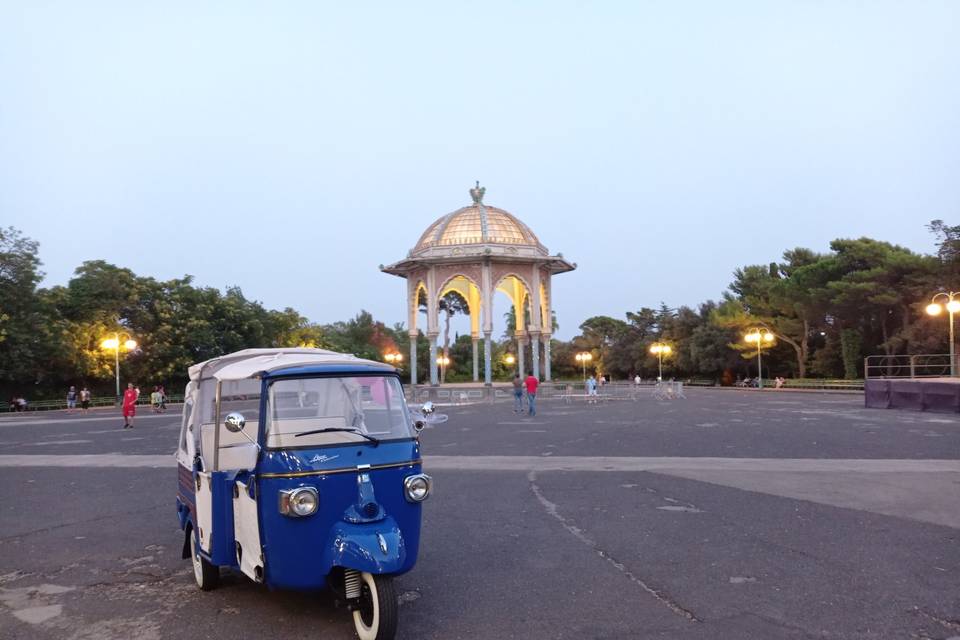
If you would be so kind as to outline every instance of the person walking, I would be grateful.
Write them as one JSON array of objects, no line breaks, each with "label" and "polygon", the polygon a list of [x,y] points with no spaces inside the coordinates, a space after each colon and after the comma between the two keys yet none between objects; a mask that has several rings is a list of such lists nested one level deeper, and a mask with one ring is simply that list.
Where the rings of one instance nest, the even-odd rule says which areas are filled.
[{"label": "person walking", "polygon": [[166,411],[166,404],[167,398],[164,387],[163,385],[159,385],[158,390],[160,397],[160,411],[161,413]]},{"label": "person walking", "polygon": [[524,384],[520,377],[520,373],[516,373],[512,381],[514,398],[514,412],[520,414],[524,413],[524,405],[523,401],[524,389]]},{"label": "person walking", "polygon": [[136,405],[138,394],[134,387],[133,383],[128,383],[127,389],[125,390],[122,403],[122,410],[124,421],[123,429],[133,428],[133,423],[136,413]]},{"label": "person walking", "polygon": [[85,385],[80,392],[80,396],[81,408],[84,414],[89,411],[90,404],[91,394],[88,388]]},{"label": "person walking", "polygon": [[76,410],[77,398],[77,392],[74,386],[70,386],[66,396],[67,406],[67,412],[72,413]]},{"label": "person walking", "polygon": [[150,400],[154,413],[159,413],[161,404],[160,397],[159,389],[156,385],[151,393]]},{"label": "person walking", "polygon": [[536,407],[535,403],[537,390],[539,383],[538,378],[531,373],[526,379],[524,384],[527,392],[528,412],[531,417],[536,415]]},{"label": "person walking", "polygon": [[595,403],[597,395],[597,381],[592,374],[586,381],[586,387],[588,398],[588,403]]}]

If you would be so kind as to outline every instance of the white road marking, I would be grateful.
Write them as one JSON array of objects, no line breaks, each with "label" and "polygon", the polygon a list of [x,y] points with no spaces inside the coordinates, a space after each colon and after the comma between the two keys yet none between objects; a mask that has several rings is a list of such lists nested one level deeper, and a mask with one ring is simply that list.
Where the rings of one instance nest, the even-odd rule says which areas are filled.
[{"label": "white road marking", "polygon": [[[112,413],[105,413],[95,417],[81,417],[50,419],[36,418],[38,419],[22,418],[10,419],[0,418],[0,427],[31,426],[59,424],[93,422],[101,422],[108,420],[115,419],[119,423],[123,420],[119,411]],[[138,422],[145,420],[165,419],[170,420],[172,424],[179,424],[181,420],[180,414],[150,414],[148,415],[137,415],[135,419]]]},{"label": "white road marking", "polygon": [[[555,456],[547,458],[540,456],[423,456],[423,466],[428,469],[458,471],[537,471],[608,472],[671,471],[749,471],[811,473],[834,472],[888,473],[960,473],[960,459],[808,459],[688,457],[625,457]],[[173,467],[176,463],[174,454],[142,455],[112,453],[106,454],[52,455],[0,455],[0,467]]]}]

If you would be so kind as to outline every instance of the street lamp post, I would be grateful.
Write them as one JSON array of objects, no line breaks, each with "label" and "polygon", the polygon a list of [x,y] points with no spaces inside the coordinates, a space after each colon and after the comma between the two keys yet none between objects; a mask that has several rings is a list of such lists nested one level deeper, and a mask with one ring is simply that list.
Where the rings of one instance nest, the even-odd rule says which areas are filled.
[{"label": "street lamp post", "polygon": [[104,339],[101,343],[102,348],[108,350],[114,350],[115,354],[116,399],[119,401],[120,395],[119,358],[119,351],[122,345],[126,351],[131,351],[137,348],[137,342],[130,337],[129,334],[122,334],[128,338],[121,344],[121,332],[114,332],[114,337]]},{"label": "street lamp post", "polygon": [[[950,373],[951,377],[956,377],[957,371],[955,349],[954,324],[954,314],[960,310],[960,292],[950,292],[941,292],[934,295],[931,300],[931,304],[926,307],[926,311],[929,315],[934,316],[939,315],[945,307],[948,312],[949,318],[949,337]],[[937,299],[944,298],[945,303],[941,304]]]},{"label": "street lamp post", "polygon": [[751,343],[755,342],[757,346],[758,372],[758,389],[762,390],[763,386],[762,369],[761,350],[764,343],[771,345],[775,337],[773,333],[766,328],[762,328],[757,327],[749,330],[744,338],[746,342]]},{"label": "street lamp post", "polygon": [[657,355],[659,370],[658,381],[662,381],[662,361],[664,356],[669,356],[673,350],[669,345],[658,342],[650,346],[650,353]]},{"label": "street lamp post", "polygon": [[384,354],[385,361],[399,368],[400,364],[404,359],[402,354],[397,352],[389,352]]},{"label": "street lamp post", "polygon": [[585,373],[586,364],[592,360],[592,354],[589,352],[580,352],[575,355],[575,360],[580,363],[581,363],[582,367],[583,380],[585,381],[586,378]]},{"label": "street lamp post", "polygon": [[451,360],[448,356],[441,355],[437,357],[436,362],[441,368],[441,378],[445,383],[445,377],[446,367],[450,364]]},{"label": "street lamp post", "polygon": [[507,354],[504,358],[504,362],[512,369],[514,364],[516,363],[516,357],[512,354]]}]

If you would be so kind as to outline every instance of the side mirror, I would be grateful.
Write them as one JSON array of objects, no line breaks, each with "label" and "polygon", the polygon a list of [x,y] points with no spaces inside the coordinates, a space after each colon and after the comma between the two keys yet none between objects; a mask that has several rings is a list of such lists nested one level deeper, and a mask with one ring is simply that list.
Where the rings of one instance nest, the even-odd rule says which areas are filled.
[{"label": "side mirror", "polygon": [[231,412],[226,416],[224,425],[227,430],[233,433],[241,432],[245,427],[246,422],[244,416],[238,412]]}]

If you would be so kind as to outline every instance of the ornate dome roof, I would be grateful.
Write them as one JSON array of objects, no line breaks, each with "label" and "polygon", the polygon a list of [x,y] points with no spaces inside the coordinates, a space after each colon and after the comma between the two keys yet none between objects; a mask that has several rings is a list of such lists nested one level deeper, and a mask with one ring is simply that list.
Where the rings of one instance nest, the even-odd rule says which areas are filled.
[{"label": "ornate dome roof", "polygon": [[458,245],[485,244],[501,244],[539,246],[539,241],[533,232],[522,222],[505,210],[485,205],[472,205],[457,210],[442,217],[429,226],[415,246],[414,252],[434,247]]},{"label": "ornate dome roof", "polygon": [[478,186],[470,190],[475,204],[461,208],[442,217],[429,226],[420,238],[413,250],[416,253],[433,248],[468,245],[495,244],[534,247],[546,252],[537,237],[527,225],[505,210],[483,204],[482,199],[485,189]]}]

